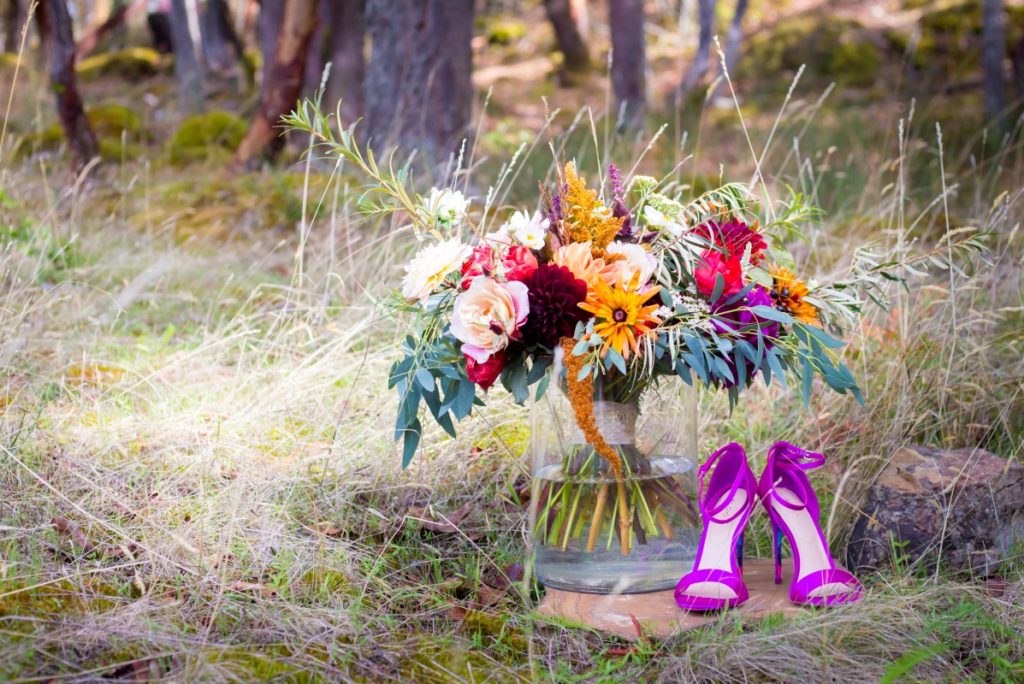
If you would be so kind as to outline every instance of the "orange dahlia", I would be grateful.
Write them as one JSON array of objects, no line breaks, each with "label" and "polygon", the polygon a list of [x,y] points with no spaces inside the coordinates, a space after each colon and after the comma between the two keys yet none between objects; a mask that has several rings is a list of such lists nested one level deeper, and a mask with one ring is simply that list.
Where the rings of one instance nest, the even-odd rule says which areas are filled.
[{"label": "orange dahlia", "polygon": [[594,331],[604,340],[601,352],[602,357],[610,347],[628,360],[631,353],[639,354],[638,340],[649,332],[662,321],[652,314],[659,308],[659,304],[646,303],[660,291],[659,286],[642,292],[637,291],[637,280],[635,276],[629,285],[619,285],[611,286],[602,280],[597,280],[587,301],[578,306],[593,315],[596,321]]},{"label": "orange dahlia", "polygon": [[773,282],[771,297],[776,308],[788,313],[795,319],[806,323],[820,326],[817,309],[814,305],[804,300],[809,291],[805,283],[796,277],[793,273],[782,267],[774,267],[771,271]]}]

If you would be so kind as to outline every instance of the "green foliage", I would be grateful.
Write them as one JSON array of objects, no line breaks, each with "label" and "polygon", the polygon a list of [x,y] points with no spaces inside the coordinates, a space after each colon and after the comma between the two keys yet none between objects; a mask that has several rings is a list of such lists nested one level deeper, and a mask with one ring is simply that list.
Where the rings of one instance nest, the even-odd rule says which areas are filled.
[{"label": "green foliage", "polygon": [[234,113],[218,110],[208,112],[185,118],[181,123],[169,142],[169,152],[172,163],[179,164],[208,159],[218,152],[223,153],[233,153],[244,137],[247,129],[245,122]]},{"label": "green foliage", "polygon": [[515,19],[499,19],[488,23],[486,30],[487,42],[494,45],[508,45],[521,39],[526,35],[527,29],[526,25],[523,21]]},{"label": "green foliage", "polygon": [[120,141],[122,134],[126,134],[129,141],[138,141],[149,137],[143,127],[141,116],[127,106],[113,102],[106,102],[87,108],[87,117],[95,133],[100,137],[111,137]]},{"label": "green foliage", "polygon": [[132,47],[121,50],[96,54],[79,61],[76,67],[76,73],[81,80],[88,81],[110,76],[131,80],[152,76],[165,70],[170,66],[170,62],[155,50],[145,47]]}]

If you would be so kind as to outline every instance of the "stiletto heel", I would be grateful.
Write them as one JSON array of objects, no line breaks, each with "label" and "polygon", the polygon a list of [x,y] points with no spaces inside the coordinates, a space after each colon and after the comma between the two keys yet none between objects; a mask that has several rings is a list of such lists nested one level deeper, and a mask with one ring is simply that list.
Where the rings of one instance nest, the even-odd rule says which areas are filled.
[{"label": "stiletto heel", "polygon": [[744,540],[745,532],[741,532],[737,541],[736,546],[736,554],[738,567],[742,572],[743,566],[743,554]]},{"label": "stiletto heel", "polygon": [[[756,481],[747,463],[746,453],[739,444],[731,443],[716,451],[698,470],[698,504],[703,522],[703,529],[693,569],[680,580],[675,590],[676,602],[684,609],[694,611],[711,611],[738,606],[748,599],[748,591],[742,579],[743,534],[756,500]],[[706,492],[704,485],[705,476],[713,469]]]},{"label": "stiletto heel", "polygon": [[824,606],[855,602],[862,595],[862,585],[852,574],[836,565],[820,527],[819,518],[819,504],[805,471],[824,465],[825,458],[822,454],[806,451],[786,442],[777,442],[769,450],[765,468],[759,483],[759,496],[772,522],[774,534],[775,570],[775,582],[781,584],[781,550],[783,535],[788,539],[793,559],[793,571],[789,594],[791,601],[798,604]]},{"label": "stiletto heel", "polygon": [[782,583],[782,529],[773,523],[772,525],[773,533],[774,569],[774,582],[778,585]]}]

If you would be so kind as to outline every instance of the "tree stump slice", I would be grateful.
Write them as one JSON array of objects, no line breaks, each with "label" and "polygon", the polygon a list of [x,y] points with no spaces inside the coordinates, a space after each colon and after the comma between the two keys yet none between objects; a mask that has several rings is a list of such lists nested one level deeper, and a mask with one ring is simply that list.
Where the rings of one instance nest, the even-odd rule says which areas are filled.
[{"label": "tree stump slice", "polygon": [[[711,623],[721,615],[714,613],[690,613],[679,608],[675,601],[673,590],[635,594],[599,595],[549,589],[536,612],[539,616],[569,621],[628,639],[639,639],[636,623],[640,625],[643,635],[662,638]],[[783,584],[776,585],[773,579],[774,573],[772,561],[767,559],[746,559],[743,576],[751,597],[747,602],[726,614],[754,620],[774,614],[790,616],[801,614],[805,610],[791,603],[788,596],[792,567],[791,560],[784,561]]]},{"label": "tree stump slice", "polygon": [[848,546],[848,566],[855,571],[876,571],[894,566],[893,549],[896,545],[904,563],[933,568],[938,561],[944,567],[971,572],[986,577],[996,573],[999,563],[1012,553],[1014,545],[1024,539],[1024,465],[981,449],[945,450],[916,446],[901,449],[894,454],[869,491],[862,514],[855,524]]}]

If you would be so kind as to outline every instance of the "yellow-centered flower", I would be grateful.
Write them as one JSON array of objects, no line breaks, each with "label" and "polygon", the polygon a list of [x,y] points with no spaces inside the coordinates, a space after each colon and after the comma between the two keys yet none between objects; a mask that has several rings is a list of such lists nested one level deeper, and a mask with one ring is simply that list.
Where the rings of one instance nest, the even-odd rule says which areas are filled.
[{"label": "yellow-centered flower", "polygon": [[805,283],[797,278],[795,274],[782,267],[776,267],[771,270],[773,285],[771,295],[773,302],[777,308],[788,313],[795,319],[805,323],[820,326],[817,310],[815,306],[803,299],[809,291]]},{"label": "yellow-centered flower", "polygon": [[603,338],[602,357],[610,347],[628,360],[631,353],[640,354],[638,340],[649,332],[662,321],[652,314],[659,308],[659,304],[646,303],[660,291],[660,287],[651,288],[642,292],[637,292],[637,277],[635,276],[629,284],[612,286],[601,280],[597,280],[586,302],[578,306],[593,315],[596,321],[594,331]]}]

